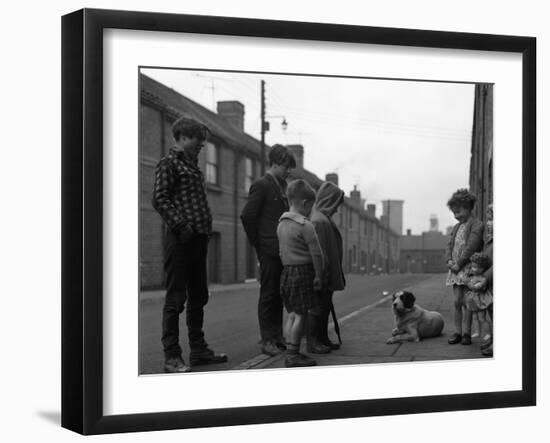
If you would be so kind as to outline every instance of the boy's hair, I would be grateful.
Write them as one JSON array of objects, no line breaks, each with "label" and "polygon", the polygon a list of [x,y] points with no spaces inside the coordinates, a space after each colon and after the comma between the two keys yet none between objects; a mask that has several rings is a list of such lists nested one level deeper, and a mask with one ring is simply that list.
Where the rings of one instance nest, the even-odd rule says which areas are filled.
[{"label": "boy's hair", "polygon": [[316,196],[315,192],[308,182],[302,179],[292,180],[288,185],[287,190],[287,197],[290,203],[304,200],[311,201],[315,201]]},{"label": "boy's hair", "polygon": [[451,197],[447,203],[448,208],[452,209],[454,207],[463,207],[472,210],[474,207],[476,200],[476,196],[468,191],[468,189],[462,188],[464,189],[459,189],[453,193]]},{"label": "boy's hair", "polygon": [[274,144],[270,150],[268,155],[269,165],[282,165],[291,168],[296,168],[296,161],[294,156],[291,150],[287,147],[279,144]]},{"label": "boy's hair", "polygon": [[198,121],[193,118],[183,116],[178,119],[173,123],[172,128],[172,133],[175,140],[178,142],[181,136],[186,136],[190,138],[196,138],[202,141],[206,140],[210,131],[208,127],[202,123]]},{"label": "boy's hair", "polygon": [[469,260],[473,263],[475,263],[483,269],[487,269],[489,266],[489,257],[485,254],[477,252],[478,253],[474,253]]}]

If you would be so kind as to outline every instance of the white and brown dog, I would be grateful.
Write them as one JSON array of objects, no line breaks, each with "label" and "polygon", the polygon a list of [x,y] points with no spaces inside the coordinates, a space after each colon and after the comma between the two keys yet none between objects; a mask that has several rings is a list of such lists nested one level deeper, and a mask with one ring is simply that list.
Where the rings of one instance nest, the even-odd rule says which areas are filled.
[{"label": "white and brown dog", "polygon": [[416,298],[410,291],[402,291],[393,294],[393,299],[392,308],[394,315],[395,327],[392,331],[392,336],[387,340],[387,344],[400,343],[407,341],[419,341],[424,338],[436,337],[440,335],[444,326],[444,321],[442,315],[438,312],[426,310],[415,303]]}]

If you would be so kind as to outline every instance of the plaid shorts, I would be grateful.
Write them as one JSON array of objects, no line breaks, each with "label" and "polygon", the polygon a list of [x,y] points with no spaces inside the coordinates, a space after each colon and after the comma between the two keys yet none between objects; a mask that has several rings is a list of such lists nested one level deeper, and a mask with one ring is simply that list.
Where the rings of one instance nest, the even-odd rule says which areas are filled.
[{"label": "plaid shorts", "polygon": [[304,265],[285,265],[282,272],[280,284],[280,291],[285,308],[290,313],[294,312],[301,315],[305,315],[309,309],[318,307],[318,297],[313,288],[313,282],[315,275],[313,264],[306,264]]}]

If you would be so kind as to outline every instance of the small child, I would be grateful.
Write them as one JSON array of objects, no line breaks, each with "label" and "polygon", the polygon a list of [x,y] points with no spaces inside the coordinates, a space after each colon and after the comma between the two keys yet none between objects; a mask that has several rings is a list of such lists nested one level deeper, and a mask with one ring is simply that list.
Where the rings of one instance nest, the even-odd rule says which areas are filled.
[{"label": "small child", "polygon": [[477,198],[466,189],[458,189],[446,203],[458,222],[452,230],[446,252],[446,260],[449,271],[446,282],[446,286],[452,286],[453,290],[454,323],[455,333],[449,338],[448,343],[452,345],[460,343],[464,345],[471,345],[471,327],[472,313],[464,306],[464,292],[469,276],[469,265],[471,255],[482,250],[484,226],[481,221],[473,217],[472,213]]},{"label": "small child", "polygon": [[287,188],[287,196],[289,204],[289,211],[282,214],[277,230],[281,259],[283,266],[280,284],[280,291],[285,308],[289,314],[285,324],[285,329],[287,352],[285,363],[285,367],[293,367],[316,366],[315,360],[299,352],[305,317],[309,309],[316,308],[318,304],[316,291],[321,290],[321,280],[323,269],[323,257],[317,236],[314,228],[308,217],[311,212],[315,199],[315,192],[305,180],[298,179],[291,182]]},{"label": "small child", "polygon": [[[334,313],[333,298],[334,291],[342,291],[345,287],[345,279],[342,267],[343,245],[342,237],[337,226],[332,218],[344,201],[344,193],[335,183],[325,182],[320,187],[317,193],[315,204],[310,217],[319,240],[325,262],[322,289],[319,293],[319,310],[312,310],[308,313],[307,326],[308,332],[307,336],[308,352],[322,354],[327,353],[340,348],[340,343],[332,342],[328,335],[328,324],[330,311]],[[334,330],[338,331],[336,322]]]},{"label": "small child", "polygon": [[471,258],[470,278],[466,285],[468,289],[465,294],[465,306],[473,313],[480,325],[480,332],[483,338],[483,345],[490,343],[492,327],[491,319],[487,309],[493,304],[493,298],[491,290],[487,288],[486,279],[483,274],[490,266],[489,256],[481,253],[474,253]]}]

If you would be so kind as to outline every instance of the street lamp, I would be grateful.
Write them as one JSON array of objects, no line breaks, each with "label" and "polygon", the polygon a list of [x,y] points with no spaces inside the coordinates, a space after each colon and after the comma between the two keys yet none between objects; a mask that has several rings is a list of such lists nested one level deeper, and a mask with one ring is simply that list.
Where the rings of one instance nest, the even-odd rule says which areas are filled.
[{"label": "street lamp", "polygon": [[[281,126],[283,131],[286,131],[288,127],[288,123],[286,119],[286,117],[281,115],[282,116],[268,116],[264,117],[267,119],[274,118],[282,118]],[[266,132],[270,130],[270,125],[268,121],[264,121],[264,131]]]},{"label": "street lamp", "polygon": [[[261,162],[262,176],[265,172],[265,160],[266,162],[265,155],[265,134],[270,128],[269,122],[266,120],[269,118],[282,118],[281,126],[285,134],[288,127],[288,123],[285,116],[265,116],[264,111],[266,110],[262,104],[262,112],[261,117],[262,115],[261,132]],[[262,88],[265,86],[262,80]]]}]

